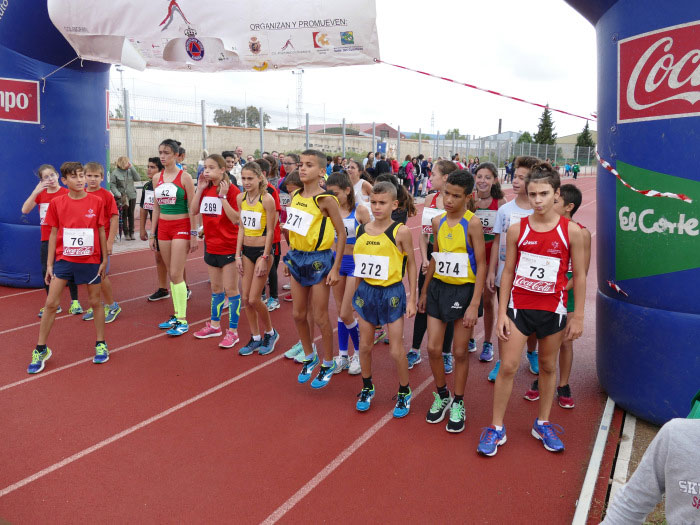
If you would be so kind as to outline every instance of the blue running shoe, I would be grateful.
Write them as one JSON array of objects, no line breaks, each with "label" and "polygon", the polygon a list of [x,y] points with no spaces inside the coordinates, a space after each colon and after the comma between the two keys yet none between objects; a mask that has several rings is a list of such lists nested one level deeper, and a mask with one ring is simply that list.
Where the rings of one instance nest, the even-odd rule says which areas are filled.
[{"label": "blue running shoe", "polygon": [[529,364],[529,368],[530,372],[536,375],[540,374],[539,373],[538,354],[537,350],[533,352],[528,352],[526,353]]},{"label": "blue running shoe", "polygon": [[106,344],[102,343],[95,346],[95,356],[93,359],[93,363],[98,364],[106,363],[109,359],[109,353]]},{"label": "blue running shoe", "polygon": [[413,368],[413,367],[421,362],[421,356],[419,351],[416,351],[412,349],[407,353],[408,368],[409,370]]},{"label": "blue running shoe", "polygon": [[158,327],[159,329],[166,330],[170,329],[174,327],[177,321],[177,319],[174,314],[168,320],[164,322],[159,324]]},{"label": "blue running shoe", "polygon": [[333,364],[329,367],[321,365],[317,376],[311,383],[311,388],[318,389],[322,388],[328,385],[337,368],[337,364],[334,360]]},{"label": "blue running shoe", "polygon": [[468,345],[468,352],[471,353],[475,352],[477,351],[477,347],[475,339],[471,338],[470,339]]},{"label": "blue running shoe", "polygon": [[298,376],[298,382],[301,384],[308,382],[311,377],[313,370],[319,365],[320,361],[317,353],[314,353],[311,357],[304,360],[302,369]]},{"label": "blue running shoe", "polygon": [[105,306],[105,323],[109,323],[113,322],[122,311],[121,307],[115,302],[114,304],[109,306]]},{"label": "blue running shoe", "polygon": [[239,355],[244,356],[250,355],[256,351],[263,343],[262,339],[255,341],[251,335],[249,342],[243,347],[239,349]]},{"label": "blue running shoe", "polygon": [[483,362],[489,362],[493,360],[494,352],[492,343],[488,342],[484,342],[483,345],[482,351],[478,359]]},{"label": "blue running shoe", "polygon": [[51,356],[52,354],[51,350],[47,347],[43,352],[39,352],[38,350],[34,349],[32,355],[32,359],[27,371],[30,374],[35,374],[40,372],[44,369],[45,363]]},{"label": "blue running shoe", "polygon": [[505,426],[499,431],[492,426],[484,428],[480,437],[479,443],[477,448],[477,452],[482,455],[489,456],[493,456],[497,454],[498,447],[506,443],[507,439]]},{"label": "blue running shoe", "polygon": [[359,398],[356,404],[356,409],[362,412],[367,411],[370,407],[371,401],[375,394],[375,389],[374,384],[371,389],[367,388],[363,388],[358,395]]},{"label": "blue running shoe", "polygon": [[444,367],[445,374],[449,374],[453,372],[453,359],[452,354],[447,354],[443,353],[443,357]]},{"label": "blue running shoe", "polygon": [[94,319],[94,313],[92,308],[88,308],[90,309],[86,310],[82,317],[82,320],[85,321],[90,321]]},{"label": "blue running shoe", "polygon": [[559,433],[564,433],[563,429],[561,426],[548,422],[538,425],[536,418],[532,430],[532,435],[537,439],[542,441],[545,449],[551,452],[560,452],[564,450],[564,445],[557,435]]},{"label": "blue running shoe", "polygon": [[487,378],[489,382],[495,382],[497,377],[500,366],[500,360],[498,360],[495,366],[489,374]]},{"label": "blue running shoe", "polygon": [[301,343],[301,341],[299,341],[293,345],[289,350],[284,353],[284,357],[288,359],[294,359],[300,352],[303,353],[303,347]]},{"label": "blue running shoe", "polygon": [[262,339],[262,344],[258,347],[258,351],[259,355],[266,355],[271,353],[274,349],[276,344],[280,338],[279,333],[273,329],[273,333],[272,335],[265,333]]},{"label": "blue running shoe", "polygon": [[397,400],[397,402],[393,412],[393,418],[402,418],[408,415],[410,408],[410,402],[412,397],[412,393],[409,388],[409,392],[405,393],[400,392],[393,398]]},{"label": "blue running shoe", "polygon": [[166,334],[172,336],[179,336],[184,334],[188,332],[189,328],[187,321],[176,320],[174,326],[170,329],[166,331]]}]

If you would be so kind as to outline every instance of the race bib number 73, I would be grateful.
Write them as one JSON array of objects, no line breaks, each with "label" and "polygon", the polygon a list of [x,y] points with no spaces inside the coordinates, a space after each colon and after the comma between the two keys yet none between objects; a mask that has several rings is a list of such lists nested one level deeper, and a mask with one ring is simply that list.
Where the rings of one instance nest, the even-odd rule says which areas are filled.
[{"label": "race bib number 73", "polygon": [[554,293],[558,271],[561,263],[561,259],[557,257],[553,257],[525,252],[521,252],[513,285],[523,289],[538,293]]}]

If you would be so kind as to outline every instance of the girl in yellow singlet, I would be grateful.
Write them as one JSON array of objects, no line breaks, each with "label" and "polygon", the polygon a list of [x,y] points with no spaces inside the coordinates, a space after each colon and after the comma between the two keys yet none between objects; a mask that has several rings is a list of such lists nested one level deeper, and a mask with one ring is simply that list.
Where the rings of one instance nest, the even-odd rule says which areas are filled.
[{"label": "girl in yellow singlet", "polygon": [[269,311],[261,299],[261,294],[267,280],[272,261],[270,255],[272,248],[276,213],[274,199],[265,189],[267,185],[260,167],[256,162],[245,163],[241,173],[242,184],[245,191],[237,196],[237,203],[240,210],[240,220],[236,254],[236,263],[242,278],[242,297],[251,332],[251,340],[239,350],[239,355],[249,355],[256,351],[262,356],[272,352],[280,336],[272,326]]}]

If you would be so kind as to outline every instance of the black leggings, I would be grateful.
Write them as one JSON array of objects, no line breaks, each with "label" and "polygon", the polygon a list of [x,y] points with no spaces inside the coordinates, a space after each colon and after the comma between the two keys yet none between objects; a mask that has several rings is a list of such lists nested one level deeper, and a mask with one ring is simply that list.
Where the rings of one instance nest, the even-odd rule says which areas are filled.
[{"label": "black leggings", "polygon": [[[427,329],[427,314],[423,313],[417,312],[415,316],[412,348],[419,349],[422,343],[423,338]],[[445,354],[450,354],[453,341],[454,327],[453,323],[447,323],[445,329],[445,333],[442,352]],[[422,289],[425,280],[425,276],[419,269],[418,286],[418,294]]]},{"label": "black leggings", "polygon": [[[42,278],[44,278],[46,274],[47,270],[48,248],[49,241],[41,241],[41,256],[42,274]],[[67,284],[70,292],[71,300],[78,300],[78,291],[77,286],[73,281],[68,281]],[[45,284],[44,285],[47,295],[49,291],[49,285]]]},{"label": "black leggings", "polygon": [[123,207],[123,230],[124,234],[133,235],[135,230],[135,212],[136,198],[132,199],[129,199],[129,204],[124,206]]},{"label": "black leggings", "polygon": [[280,260],[281,252],[281,243],[274,243],[273,246],[273,259],[271,269],[269,275],[268,281],[269,287],[269,296],[275,299],[279,298],[278,297],[278,268]]}]

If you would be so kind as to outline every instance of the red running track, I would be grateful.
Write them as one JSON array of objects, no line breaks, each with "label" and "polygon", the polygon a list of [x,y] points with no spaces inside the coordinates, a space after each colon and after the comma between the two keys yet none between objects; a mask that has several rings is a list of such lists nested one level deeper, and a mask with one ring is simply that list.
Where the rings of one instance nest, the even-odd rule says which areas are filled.
[{"label": "red running track", "polygon": [[[565,453],[549,454],[529,433],[538,408],[521,397],[534,378],[522,361],[507,414],[508,442],[493,459],[477,456],[476,446],[482,428],[490,423],[493,385],[485,380],[493,364],[483,364],[471,353],[467,397],[467,431],[449,435],[442,425],[428,425],[424,420],[434,389],[423,345],[424,361],[410,372],[414,398],[410,415],[401,421],[390,417],[398,381],[385,344],[375,346],[373,371],[378,393],[369,412],[362,414],[353,409],[361,378],[339,374],[320,392],[295,382],[299,368],[280,355],[297,340],[289,302],[271,315],[282,339],[271,356],[238,357],[237,350],[219,350],[215,339],[200,341],[190,335],[169,339],[154,326],[171,315],[171,302],[148,303],[144,298],[156,288],[152,253],[145,251],[113,256],[112,282],[123,311],[115,323],[106,326],[111,360],[101,367],[91,363],[94,327],[77,316],[60,315],[48,342],[54,353],[41,375],[27,376],[26,368],[38,331],[37,313],[45,292],[0,288],[0,334],[3,342],[0,354],[0,444],[0,519],[16,522],[180,522],[239,523],[322,521],[403,523],[452,522],[531,522],[558,523],[571,522],[605,400],[596,379],[594,343],[595,252],[588,281],[584,338],[575,343],[575,361],[571,383],[577,406],[571,411],[554,406],[551,419],[565,428]],[[195,331],[208,319],[210,294],[201,251],[191,255],[187,276],[194,293],[187,315]],[[578,180],[585,202],[576,218],[595,233],[595,178]],[[409,346],[414,323],[406,322],[405,345]],[[243,318],[240,333],[244,343],[250,334]],[[417,239],[419,216],[408,221]],[[479,347],[484,334],[481,324],[477,329]]]}]

